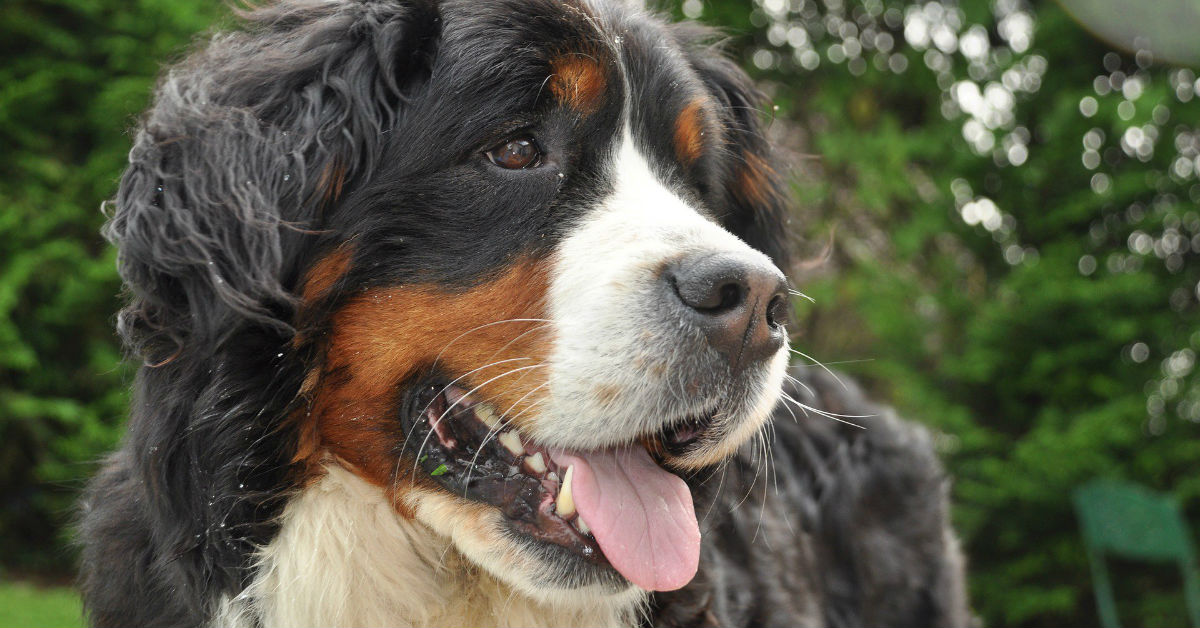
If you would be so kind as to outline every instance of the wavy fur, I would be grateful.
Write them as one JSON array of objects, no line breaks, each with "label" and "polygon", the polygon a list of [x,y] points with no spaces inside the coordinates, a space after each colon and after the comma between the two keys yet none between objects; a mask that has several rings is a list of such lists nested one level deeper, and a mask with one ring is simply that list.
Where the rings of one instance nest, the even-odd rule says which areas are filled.
[{"label": "wavy fur", "polygon": [[[505,51],[491,48],[444,51],[442,10],[470,6],[458,0],[287,0],[245,13],[239,31],[215,35],[165,74],[138,129],[105,235],[116,245],[129,302],[118,317],[118,330],[132,358],[140,360],[126,438],[89,486],[81,502],[82,592],[93,625],[480,624],[610,624],[637,621],[658,625],[964,625],[967,615],[960,554],[947,520],[946,481],[923,432],[886,413],[861,433],[778,409],[770,490],[763,461],[745,447],[727,463],[690,477],[705,529],[700,576],[684,590],[650,597],[648,614],[639,616],[643,595],[629,595],[618,603],[549,604],[528,599],[469,563],[436,531],[391,511],[379,490],[338,464],[311,465],[311,435],[297,428],[323,358],[331,313],[361,285],[429,276],[459,290],[496,270],[474,257],[443,265],[418,250],[392,277],[336,276],[315,299],[304,299],[304,279],[329,251],[346,250],[354,262],[403,250],[403,238],[360,243],[359,236],[385,224],[392,234],[427,234],[441,215],[417,204],[382,218],[362,210],[387,197],[390,173],[403,170],[407,188],[424,175],[420,152],[396,144],[403,128],[414,145],[429,146],[419,104],[439,63],[481,69]],[[711,33],[695,26],[661,26],[682,52],[677,62],[700,81],[696,91],[717,105],[723,161],[704,172],[700,192],[711,196],[719,224],[787,269],[787,195],[757,111],[764,102],[745,74],[710,45]],[[803,370],[794,373],[814,391],[808,402],[825,409],[873,410],[854,389],[841,393],[825,379]],[[481,43],[514,30],[527,8],[555,9],[561,0],[494,0],[515,18],[476,26]],[[475,112],[456,109],[437,113],[466,121]]]}]

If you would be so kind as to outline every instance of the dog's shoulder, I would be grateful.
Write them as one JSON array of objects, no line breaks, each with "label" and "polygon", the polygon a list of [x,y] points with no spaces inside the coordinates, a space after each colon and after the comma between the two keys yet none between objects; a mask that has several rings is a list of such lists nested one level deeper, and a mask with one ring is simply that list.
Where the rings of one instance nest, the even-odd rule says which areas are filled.
[{"label": "dog's shoulder", "polygon": [[195,625],[204,620],[202,610],[193,606],[200,597],[188,594],[188,584],[169,556],[164,556],[160,549],[162,539],[156,538],[148,504],[151,496],[136,470],[134,458],[124,448],[110,456],[81,499],[77,537],[81,550],[79,585],[87,594],[87,611],[90,623],[97,626],[176,626]]},{"label": "dog's shoulder", "polygon": [[885,625],[962,626],[971,623],[964,588],[963,558],[949,524],[948,480],[934,450],[928,429],[899,417],[892,409],[869,402],[856,384],[815,367],[793,367],[786,392],[791,399],[781,402],[764,442],[751,442],[723,468],[693,479],[698,512],[703,519],[704,551],[699,577],[685,589],[656,596],[653,620],[654,625]]}]

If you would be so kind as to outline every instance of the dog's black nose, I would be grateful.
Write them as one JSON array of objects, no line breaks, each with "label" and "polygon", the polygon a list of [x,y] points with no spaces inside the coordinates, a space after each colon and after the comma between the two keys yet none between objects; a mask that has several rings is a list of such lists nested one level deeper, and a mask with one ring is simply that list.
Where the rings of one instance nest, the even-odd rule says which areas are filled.
[{"label": "dog's black nose", "polygon": [[769,263],[733,254],[713,254],[709,253],[688,257],[670,266],[664,275],[686,316],[704,331],[711,345],[727,357],[736,370],[774,354],[785,341],[784,325],[787,316],[788,300],[785,280],[781,272]]}]

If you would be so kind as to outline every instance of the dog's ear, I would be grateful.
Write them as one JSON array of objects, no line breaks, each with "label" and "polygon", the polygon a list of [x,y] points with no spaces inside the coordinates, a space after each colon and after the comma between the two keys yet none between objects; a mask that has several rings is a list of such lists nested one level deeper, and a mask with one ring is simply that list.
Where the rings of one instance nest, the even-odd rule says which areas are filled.
[{"label": "dog's ear", "polygon": [[246,14],[247,30],[218,36],[165,75],[137,135],[105,235],[120,248],[120,269],[132,300],[117,322],[127,345],[149,363],[159,363],[185,351],[210,352],[246,321],[289,335],[302,239],[320,226],[320,214],[377,157],[384,131],[391,125],[407,88],[424,78],[441,23],[432,2],[413,1],[404,3],[320,2],[279,3]]},{"label": "dog's ear", "polygon": [[725,55],[718,45],[711,44],[715,34],[707,28],[686,22],[676,25],[676,34],[688,53],[689,60],[718,106],[730,167],[724,174],[725,211],[722,220],[724,226],[754,247],[769,255],[776,264],[786,272],[791,261],[789,227],[791,199],[786,183],[780,172],[779,160],[765,134],[766,122],[771,114],[766,97],[753,83],[748,75]]},{"label": "dog's ear", "polygon": [[[283,353],[293,351],[295,289],[321,226],[321,215],[359,177],[369,176],[389,127],[403,111],[406,94],[427,76],[441,21],[431,1],[411,0],[384,2],[301,0],[277,3],[249,13],[245,31],[219,35],[166,74],[137,134],[105,234],[119,247],[119,267],[131,298],[117,324],[129,350],[146,361],[137,374],[127,437],[109,483],[96,484],[94,514],[87,515],[84,536],[125,538],[157,559],[135,564],[85,557],[82,579],[89,609],[122,608],[153,595],[140,583],[155,582],[178,601],[213,599],[200,591],[236,591],[255,549],[267,541],[293,473],[296,434],[279,428],[298,396],[306,364]],[[166,615],[155,599],[146,606],[146,624],[202,623]],[[197,619],[210,609],[175,609]],[[106,502],[124,495],[121,505]]]}]

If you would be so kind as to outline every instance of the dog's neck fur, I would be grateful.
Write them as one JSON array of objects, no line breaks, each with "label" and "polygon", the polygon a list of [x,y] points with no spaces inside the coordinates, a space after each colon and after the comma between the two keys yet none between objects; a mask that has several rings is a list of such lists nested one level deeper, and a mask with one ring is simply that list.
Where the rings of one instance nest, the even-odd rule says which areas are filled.
[{"label": "dog's neck fur", "polygon": [[323,478],[302,491],[286,506],[278,536],[259,552],[254,580],[239,596],[222,600],[213,616],[213,626],[349,626],[353,625],[408,626],[615,626],[635,624],[640,604],[587,599],[576,605],[540,604],[471,564],[457,552],[446,538],[439,536],[420,523],[399,516],[378,489],[337,465],[329,465]]}]

